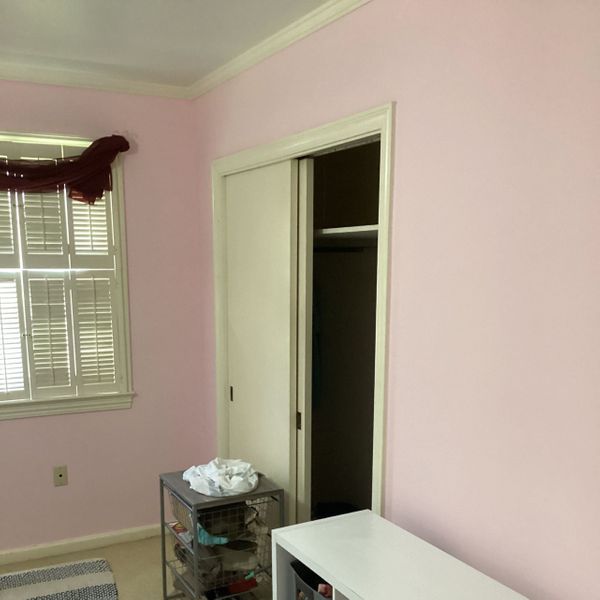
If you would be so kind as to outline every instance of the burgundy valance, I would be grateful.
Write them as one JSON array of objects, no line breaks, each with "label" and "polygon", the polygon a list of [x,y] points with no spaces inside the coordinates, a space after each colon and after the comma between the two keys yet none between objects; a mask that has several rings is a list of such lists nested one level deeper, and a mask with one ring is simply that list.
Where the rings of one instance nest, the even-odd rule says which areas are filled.
[{"label": "burgundy valance", "polygon": [[53,160],[10,160],[0,163],[0,189],[39,193],[56,191],[57,186],[66,186],[70,198],[92,204],[104,194],[104,191],[112,190],[111,165],[118,153],[127,151],[130,147],[128,141],[119,134],[96,139],[80,156],[61,158]]}]

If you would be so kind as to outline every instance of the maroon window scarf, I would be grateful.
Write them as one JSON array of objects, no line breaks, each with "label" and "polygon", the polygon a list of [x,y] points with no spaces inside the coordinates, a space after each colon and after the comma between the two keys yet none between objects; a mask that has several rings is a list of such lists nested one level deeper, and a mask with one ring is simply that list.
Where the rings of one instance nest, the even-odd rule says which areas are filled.
[{"label": "maroon window scarf", "polygon": [[11,190],[25,192],[54,192],[59,187],[66,186],[70,198],[91,204],[103,196],[104,191],[112,190],[111,165],[118,153],[127,151],[130,147],[128,141],[123,136],[113,135],[95,140],[80,156],[60,158],[53,160],[10,160],[0,163],[0,190]]}]

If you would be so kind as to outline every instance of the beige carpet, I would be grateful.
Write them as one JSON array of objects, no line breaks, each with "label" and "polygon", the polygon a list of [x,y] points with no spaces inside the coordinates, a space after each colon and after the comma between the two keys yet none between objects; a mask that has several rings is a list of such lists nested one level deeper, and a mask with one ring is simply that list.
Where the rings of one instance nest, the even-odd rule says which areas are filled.
[{"label": "beige carpet", "polygon": [[[0,574],[18,571],[91,558],[105,558],[110,564],[113,572],[119,595],[119,600],[162,600],[162,593],[160,536],[139,541],[114,545],[87,551],[60,555],[50,558],[34,560],[4,565],[0,565]],[[271,600],[270,589],[261,593],[250,594],[246,597],[260,600]],[[170,581],[169,576],[169,591],[173,591]]]},{"label": "beige carpet", "polygon": [[162,590],[160,560],[160,536],[134,542],[119,544],[98,549],[62,555],[50,558],[28,561],[0,566],[0,574],[91,558],[104,558],[109,562],[112,568],[117,586],[120,600],[162,600]]}]

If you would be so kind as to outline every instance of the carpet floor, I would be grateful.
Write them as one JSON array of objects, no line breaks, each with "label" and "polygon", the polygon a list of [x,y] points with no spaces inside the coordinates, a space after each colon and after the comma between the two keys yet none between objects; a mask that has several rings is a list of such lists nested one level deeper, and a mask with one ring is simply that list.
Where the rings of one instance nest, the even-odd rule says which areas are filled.
[{"label": "carpet floor", "polygon": [[[96,549],[66,554],[49,558],[32,560],[4,565],[0,565],[0,574],[30,569],[92,558],[105,558],[109,563],[113,572],[120,600],[162,600],[162,588],[160,536],[138,541],[118,544]],[[271,600],[270,588],[259,593],[249,594],[248,597],[257,600]],[[173,590],[169,574],[169,592]]]},{"label": "carpet floor", "polygon": [[0,566],[0,574],[92,558],[104,558],[110,563],[116,583],[120,600],[162,600],[162,591],[160,557],[160,537],[154,537],[143,540],[113,545],[92,550],[60,555],[54,557],[9,564]]}]

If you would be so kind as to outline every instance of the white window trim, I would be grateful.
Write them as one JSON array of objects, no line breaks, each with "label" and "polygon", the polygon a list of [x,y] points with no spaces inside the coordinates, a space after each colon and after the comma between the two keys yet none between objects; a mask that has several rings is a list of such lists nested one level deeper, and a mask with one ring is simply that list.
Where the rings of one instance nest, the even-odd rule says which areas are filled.
[{"label": "white window trim", "polygon": [[[124,194],[122,157],[118,155],[112,166],[112,176],[113,190],[118,200],[112,204],[112,215],[115,238],[118,284],[122,289],[120,309],[124,328],[123,336],[118,336],[120,346],[119,351],[123,366],[124,391],[110,393],[41,399],[13,400],[0,401],[0,421],[20,418],[126,409],[131,407],[135,393],[132,386],[131,345],[126,233],[125,219],[123,202]],[[92,140],[77,137],[10,133],[0,132],[0,141],[44,143],[54,145],[67,143],[72,146],[78,146],[85,148],[91,144]]]},{"label": "white window trim", "polygon": [[131,408],[134,392],[121,393],[90,396],[78,396],[66,398],[58,398],[34,400],[13,400],[3,401],[0,410],[0,420],[8,420],[21,418],[76,413],[105,411]]}]

